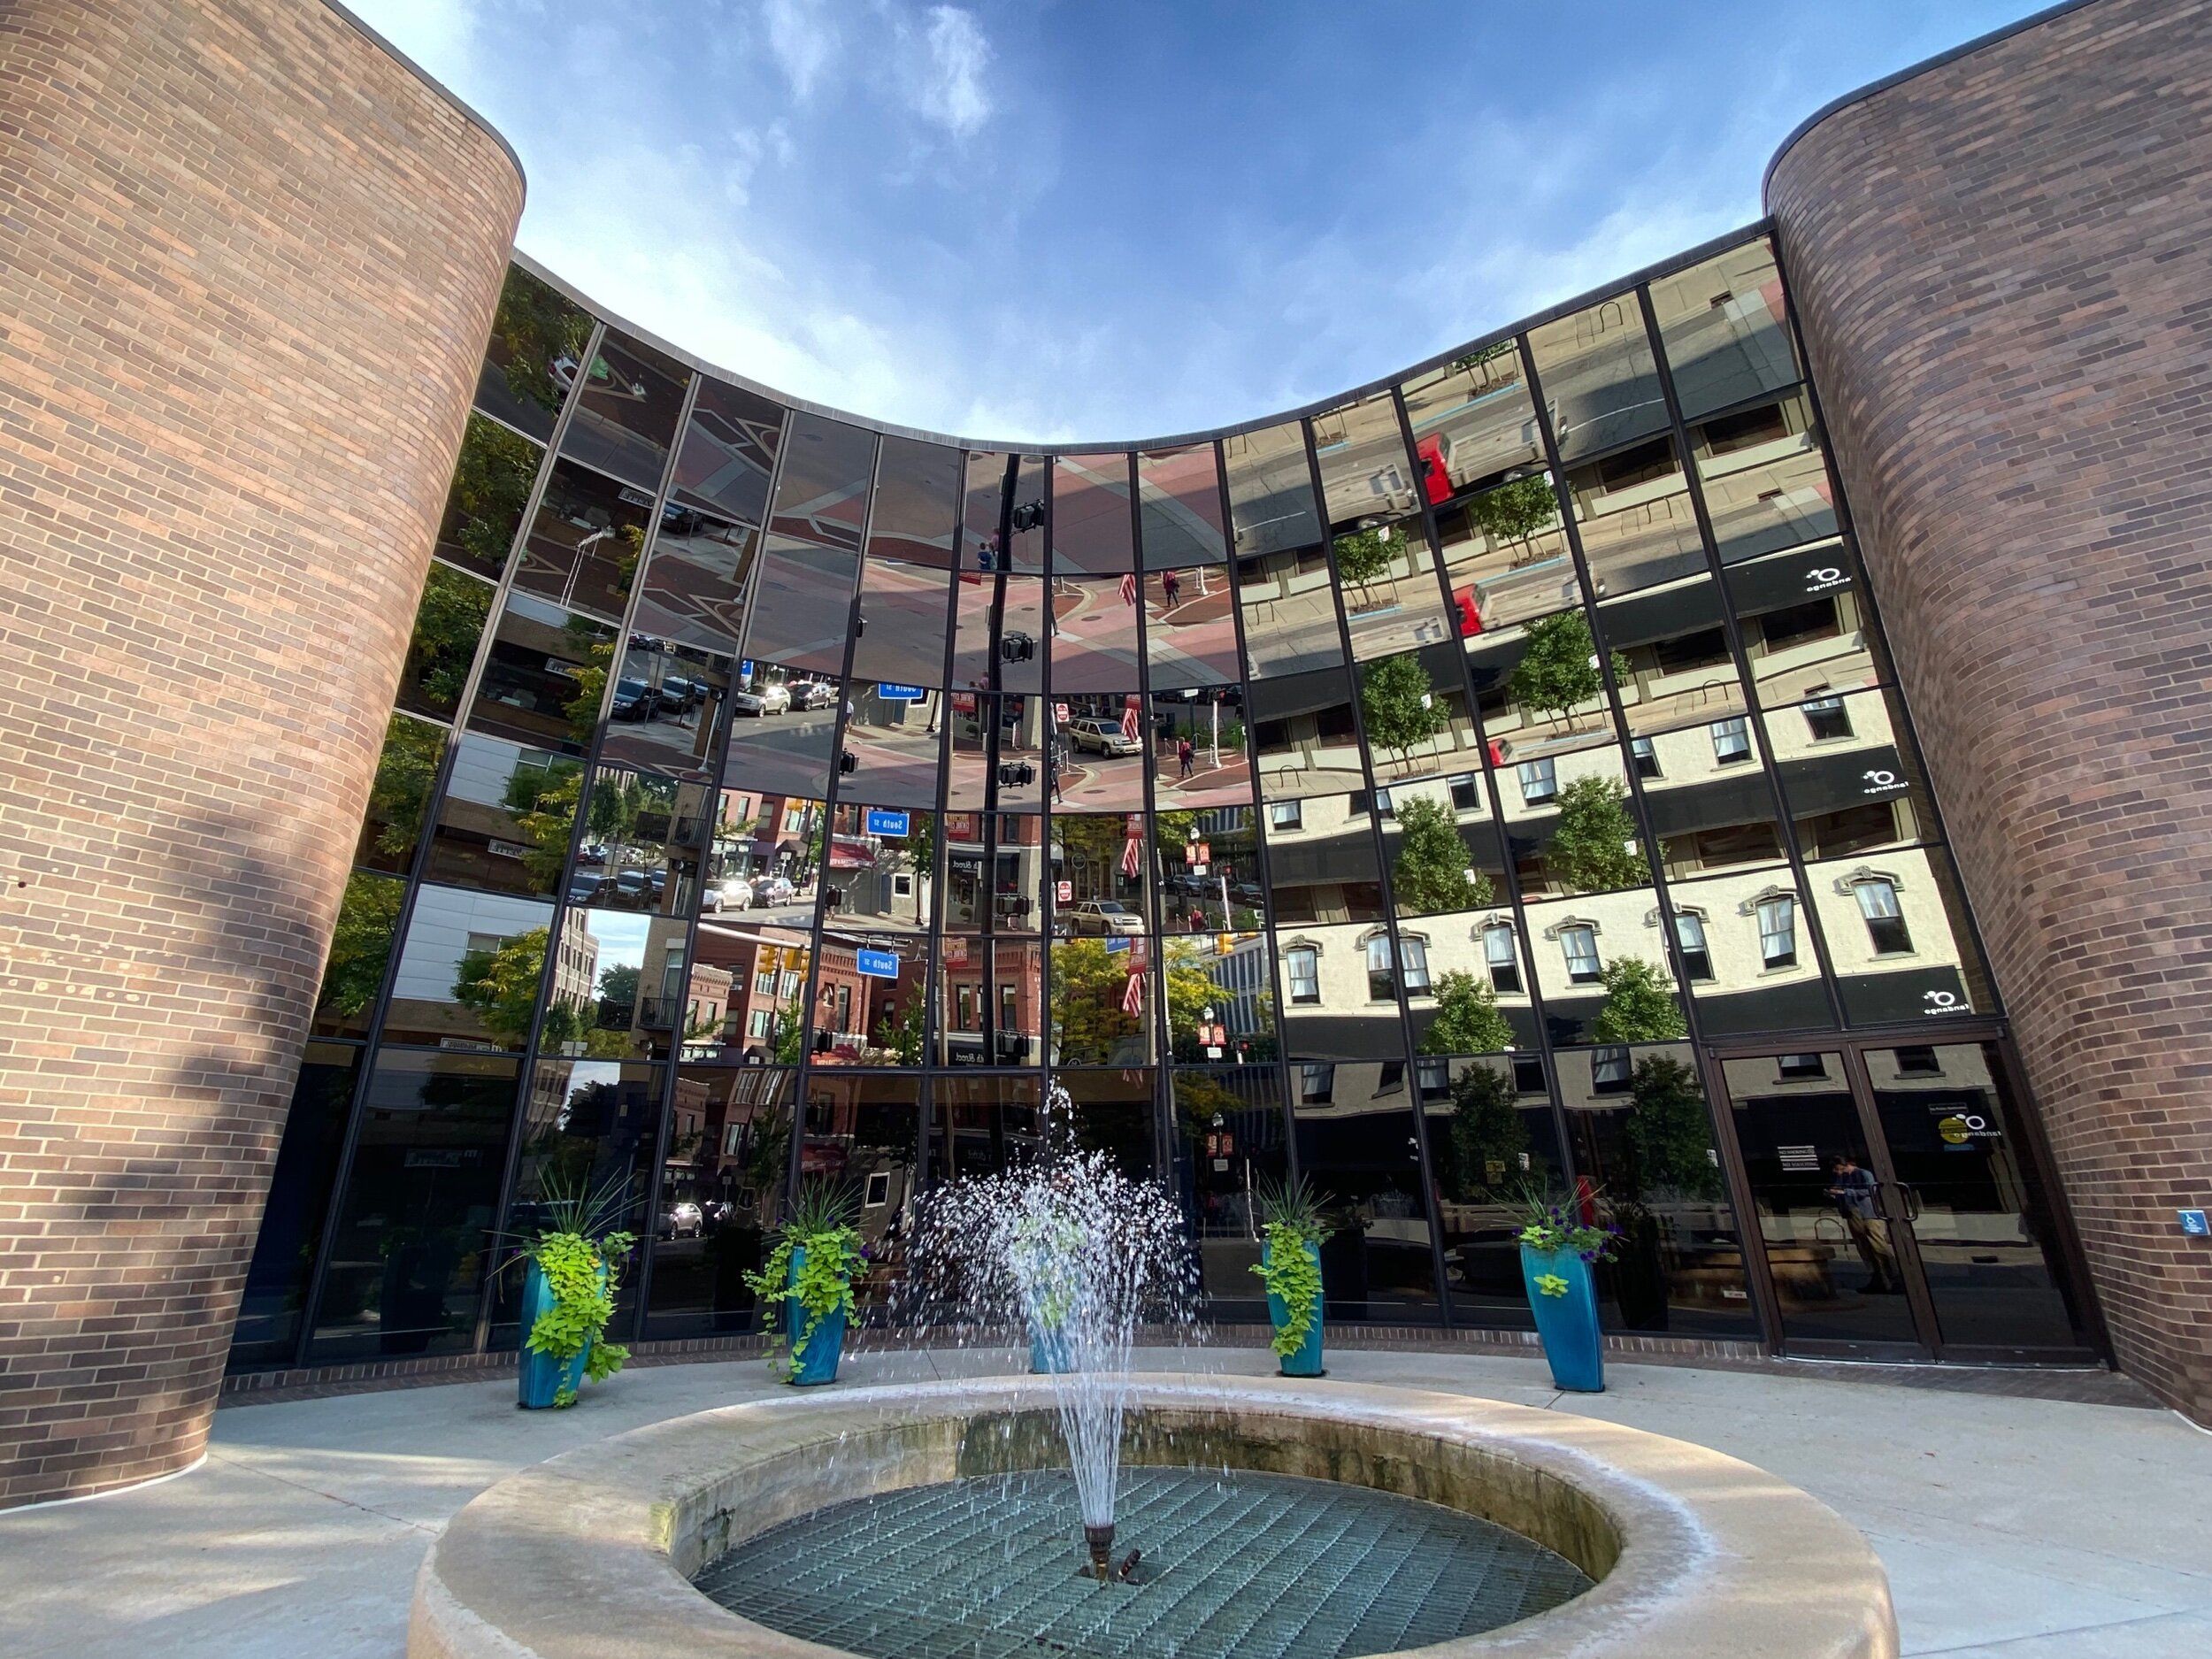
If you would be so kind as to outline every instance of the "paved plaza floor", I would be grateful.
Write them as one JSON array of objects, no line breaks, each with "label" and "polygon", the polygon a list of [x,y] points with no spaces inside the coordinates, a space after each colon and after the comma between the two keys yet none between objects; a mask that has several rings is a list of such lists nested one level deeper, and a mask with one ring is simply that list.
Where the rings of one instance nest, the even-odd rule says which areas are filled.
[{"label": "paved plaza floor", "polygon": [[[1907,1654],[1972,1659],[2099,1659],[2212,1652],[2212,1438],[2167,1411],[1858,1380],[1830,1365],[1802,1376],[1610,1363],[1605,1395],[1559,1396],[1536,1358],[1433,1353],[1333,1351],[1330,1375],[1356,1381],[1463,1392],[1588,1415],[1700,1442],[1760,1465],[1832,1504],[1868,1535],[1889,1569]],[[450,1516],[485,1486],[521,1466],[627,1427],[772,1392],[765,1364],[750,1361],[634,1368],[565,1413],[518,1413],[512,1378],[223,1409],[205,1465],[163,1485],[85,1502],[0,1515],[0,1652],[12,1659],[160,1655],[165,1659],[399,1659],[412,1578],[425,1551]],[[844,1377],[859,1384],[1015,1368],[1014,1355],[890,1352],[850,1358]],[[1185,1367],[1251,1374],[1272,1369],[1264,1353],[1212,1348]],[[1174,1370],[1175,1354],[1147,1349],[1146,1369]]]}]

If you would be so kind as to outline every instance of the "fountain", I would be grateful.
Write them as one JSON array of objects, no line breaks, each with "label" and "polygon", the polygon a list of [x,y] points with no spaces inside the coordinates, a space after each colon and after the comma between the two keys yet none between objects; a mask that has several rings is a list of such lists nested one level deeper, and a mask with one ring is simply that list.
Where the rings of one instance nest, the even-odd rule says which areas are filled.
[{"label": "fountain", "polygon": [[[1065,1094],[1056,1090],[1041,1156],[1022,1169],[943,1187],[918,1207],[902,1317],[976,1347],[1026,1338],[1039,1377],[973,1377],[761,1400],[653,1425],[520,1471],[467,1505],[434,1546],[417,1581],[410,1659],[596,1659],[620,1651],[844,1659],[1342,1659],[1572,1654],[1585,1659],[1703,1659],[1724,1651],[1783,1659],[1895,1659],[1896,1631],[1879,1561],[1833,1512],[1763,1472],[1701,1448],[1586,1418],[1455,1395],[1296,1379],[1133,1374],[1132,1348],[1142,1326],[1189,1320],[1195,1302],[1179,1205],[1075,1144]],[[1146,1542],[1115,1560],[1120,1520]],[[1084,1544],[1069,1563],[1070,1508]]]},{"label": "fountain", "polygon": [[894,1321],[982,1338],[1010,1329],[1027,1333],[1034,1369],[1048,1376],[1092,1571],[1102,1580],[1116,1576],[1112,1553],[1132,1348],[1141,1325],[1188,1330],[1197,1298],[1181,1206],[1158,1187],[1125,1177],[1104,1153],[1080,1149],[1067,1091],[1056,1082],[1046,1106],[1041,1148],[1034,1160],[1002,1173],[953,1180],[919,1201],[908,1277],[894,1302]]}]

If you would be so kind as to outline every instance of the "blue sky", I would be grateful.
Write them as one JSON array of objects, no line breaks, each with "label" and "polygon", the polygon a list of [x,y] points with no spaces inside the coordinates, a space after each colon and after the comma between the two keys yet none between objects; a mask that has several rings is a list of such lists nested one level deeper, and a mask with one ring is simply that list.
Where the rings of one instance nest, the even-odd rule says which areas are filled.
[{"label": "blue sky", "polygon": [[984,438],[1130,440],[1248,419],[1372,379],[1757,217],[1762,169],[1782,136],[1826,99],[2034,10],[2029,0],[1620,0],[1198,4],[772,0],[351,0],[357,11],[498,125],[525,160],[531,188],[519,243],[603,303],[718,364],[785,391],[899,423]]}]

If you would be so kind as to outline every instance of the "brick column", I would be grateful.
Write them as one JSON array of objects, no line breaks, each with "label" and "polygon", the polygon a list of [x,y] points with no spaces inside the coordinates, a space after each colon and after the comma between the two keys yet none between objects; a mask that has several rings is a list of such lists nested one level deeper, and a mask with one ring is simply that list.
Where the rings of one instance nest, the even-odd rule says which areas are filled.
[{"label": "brick column", "polygon": [[2212,1197],[2212,9],[2199,0],[2099,0],[1921,73],[1819,119],[1778,158],[1767,188],[1840,466],[1934,776],[2124,1367],[2200,1421],[2212,1418],[2212,1246],[2179,1234],[2174,1208]]},{"label": "brick column", "polygon": [[488,129],[337,12],[308,0],[13,0],[0,10],[0,1506],[103,1490],[186,1468],[201,1455],[284,1111],[522,196],[520,170]]}]

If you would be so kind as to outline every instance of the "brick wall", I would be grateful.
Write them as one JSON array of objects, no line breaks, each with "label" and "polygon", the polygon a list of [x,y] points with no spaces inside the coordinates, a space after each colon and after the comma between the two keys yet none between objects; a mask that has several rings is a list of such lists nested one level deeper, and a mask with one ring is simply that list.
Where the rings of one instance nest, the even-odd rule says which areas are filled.
[{"label": "brick wall", "polygon": [[200,1455],[310,1010],[522,196],[518,170],[489,134],[335,12],[307,0],[13,0],[0,8],[0,1505],[104,1489],[185,1467]]},{"label": "brick wall", "polygon": [[1943,805],[2011,1013],[2123,1366],[2200,1420],[2212,1418],[2212,1245],[2179,1235],[2173,1209],[2212,1197],[2212,6],[2188,0],[2098,0],[1830,114],[1779,157],[1767,188],[1841,468]]}]

